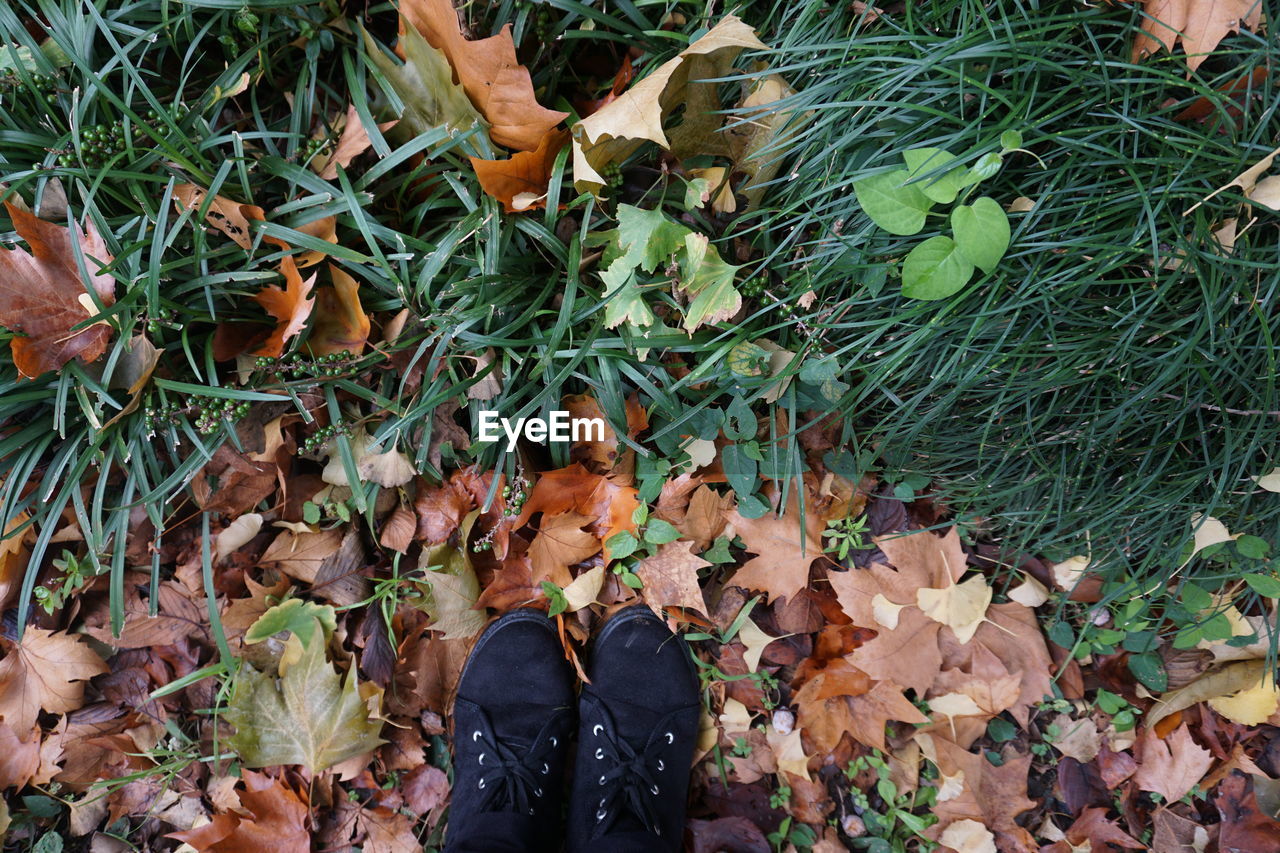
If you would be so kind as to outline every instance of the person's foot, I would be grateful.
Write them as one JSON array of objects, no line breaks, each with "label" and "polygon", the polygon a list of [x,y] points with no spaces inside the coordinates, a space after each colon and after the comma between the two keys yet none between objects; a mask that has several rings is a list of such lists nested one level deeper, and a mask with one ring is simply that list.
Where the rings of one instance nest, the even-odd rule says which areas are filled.
[{"label": "person's foot", "polygon": [[573,674],[565,658],[551,621],[540,611],[525,609],[509,612],[487,627],[476,643],[461,674],[454,707],[454,780],[445,850],[495,850],[488,841],[494,834],[524,836],[529,842],[526,849],[559,849],[563,795],[562,777],[576,718]]},{"label": "person's foot", "polygon": [[631,842],[640,850],[681,850],[690,766],[698,732],[700,712],[697,679],[688,647],[645,605],[623,609],[607,622],[595,640],[587,672],[591,683],[584,686],[579,703],[579,742],[569,805],[569,851],[587,851],[602,835],[622,843]]}]

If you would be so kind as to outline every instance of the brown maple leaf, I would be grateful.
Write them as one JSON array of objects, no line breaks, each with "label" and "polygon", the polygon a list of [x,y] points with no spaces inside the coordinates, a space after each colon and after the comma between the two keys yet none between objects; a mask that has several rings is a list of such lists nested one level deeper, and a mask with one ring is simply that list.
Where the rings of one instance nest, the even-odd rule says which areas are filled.
[{"label": "brown maple leaf", "polygon": [[1166,738],[1161,740],[1154,727],[1145,728],[1139,740],[1141,754],[1136,756],[1139,764],[1133,778],[1140,789],[1161,794],[1167,802],[1177,802],[1201,781],[1213,763],[1212,754],[1192,739],[1185,721]]},{"label": "brown maple leaf", "polygon": [[77,709],[82,705],[86,680],[108,671],[108,667],[89,645],[75,635],[28,626],[20,643],[3,642],[5,657],[0,662],[0,717],[21,735],[33,730],[40,710],[62,714]]},{"label": "brown maple leaf", "polygon": [[301,277],[294,259],[288,255],[281,261],[281,273],[285,276],[286,286],[284,290],[276,285],[269,285],[252,297],[270,315],[278,321],[276,327],[264,343],[250,354],[257,356],[276,358],[283,353],[287,341],[302,332],[315,304],[309,296],[317,278],[313,275],[304,281]]},{"label": "brown maple leaf", "polygon": [[92,222],[87,222],[85,230],[64,227],[45,221],[7,201],[3,203],[20,237],[28,243],[30,252],[19,247],[0,251],[0,324],[19,334],[9,342],[18,373],[28,378],[59,369],[74,357],[88,364],[103,355],[112,331],[109,325],[97,323],[73,333],[72,329],[98,312],[86,288],[77,263],[77,251],[83,257],[89,285],[104,307],[114,303],[114,279],[96,270],[113,259]]},{"label": "brown maple leaf", "polygon": [[521,151],[534,151],[546,137],[549,131],[567,117],[566,113],[549,110],[538,104],[528,69],[518,63],[509,24],[497,35],[470,42],[462,33],[456,10],[450,0],[405,0],[401,4],[401,30],[407,24],[415,27],[432,47],[443,52],[454,72],[455,77],[473,104],[490,124],[490,136],[498,144]]},{"label": "brown maple leaf", "polygon": [[281,780],[244,768],[242,775],[244,789],[238,792],[241,809],[214,815],[209,823],[184,832],[173,833],[169,836],[207,853],[238,853],[250,850],[269,850],[275,853],[309,853],[312,845],[308,827],[309,811],[306,798]]},{"label": "brown maple leaf", "polygon": [[1036,846],[1031,835],[1014,821],[1018,815],[1036,806],[1036,802],[1027,797],[1027,783],[1032,756],[1028,754],[1007,756],[1001,766],[992,765],[984,755],[969,752],[938,735],[920,734],[915,737],[921,743],[922,753],[937,765],[941,778],[938,787],[959,786],[959,793],[935,804],[934,813],[940,821],[926,832],[935,841],[950,823],[961,820],[974,820],[989,827],[995,835],[999,849],[1003,851],[1035,851]]},{"label": "brown maple leaf", "polygon": [[[1073,851],[1086,850],[1104,851],[1118,847],[1141,850],[1147,847],[1120,829],[1115,822],[1107,818],[1108,809],[1097,807],[1089,807],[1083,811],[1066,832],[1066,837],[1047,847],[1041,849],[1041,853],[1073,853]],[[1154,850],[1168,850],[1157,845]]]},{"label": "brown maple leaf", "polygon": [[641,560],[635,570],[642,582],[641,597],[661,617],[665,607],[678,607],[704,615],[708,609],[699,583],[698,570],[714,565],[693,553],[694,543],[683,540],[662,544],[656,553]]},{"label": "brown maple leaf", "polygon": [[1213,801],[1221,817],[1219,828],[1218,849],[1224,853],[1280,853],[1280,821],[1266,814],[1259,806],[1253,780],[1248,774],[1236,769],[1219,786]]},{"label": "brown maple leaf", "polygon": [[567,130],[550,130],[533,151],[520,151],[503,160],[491,160],[473,157],[469,158],[484,191],[502,203],[505,211],[509,213],[528,212],[545,208],[548,186],[557,155],[571,137]]},{"label": "brown maple leaf", "polygon": [[463,518],[474,506],[471,495],[452,478],[438,486],[423,489],[421,481],[419,490],[414,502],[414,508],[418,516],[416,537],[430,544],[445,542],[459,526]]},{"label": "brown maple leaf", "polygon": [[1162,46],[1171,51],[1181,37],[1189,68],[1194,71],[1230,32],[1239,32],[1242,26],[1257,30],[1262,22],[1263,4],[1257,0],[1145,0],[1142,30],[1135,39],[1132,56],[1134,62],[1155,52]]},{"label": "brown maple leaf", "polygon": [[[536,511],[554,515],[572,510],[593,520],[598,539],[607,543],[608,539],[620,532],[635,532],[634,512],[639,506],[636,489],[607,476],[591,473],[578,462],[565,468],[545,472],[539,475],[520,515],[513,524],[513,529],[520,529]],[[605,561],[609,559],[607,544],[604,550]]]},{"label": "brown maple leaf", "polygon": [[800,521],[799,500],[793,491],[785,511],[780,517],[773,510],[756,519],[745,518],[735,510],[725,512],[724,517],[734,528],[745,544],[746,550],[756,556],[747,562],[733,575],[731,582],[741,588],[765,592],[769,601],[790,597],[809,586],[809,569],[813,561],[823,555],[821,540],[824,519],[812,509],[817,504],[810,495],[802,528]]},{"label": "brown maple leaf", "polygon": [[568,568],[600,552],[601,543],[592,533],[582,530],[583,526],[592,522],[591,518],[576,512],[569,511],[553,515],[544,514],[537,533],[532,542],[528,552],[532,563],[534,580],[539,582],[547,580],[563,588],[572,582],[573,576]]}]

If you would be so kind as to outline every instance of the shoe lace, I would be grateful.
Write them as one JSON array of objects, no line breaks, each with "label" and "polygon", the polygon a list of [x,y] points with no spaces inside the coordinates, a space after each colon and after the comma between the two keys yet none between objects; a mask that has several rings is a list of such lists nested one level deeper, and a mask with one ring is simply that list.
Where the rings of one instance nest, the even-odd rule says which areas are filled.
[{"label": "shoe lace", "polygon": [[558,738],[550,733],[557,719],[549,719],[527,750],[514,748],[497,737],[488,716],[481,711],[479,721],[469,737],[481,748],[475,760],[483,769],[476,786],[482,791],[481,811],[514,811],[532,816],[536,813],[535,802],[544,796],[543,786],[550,774],[550,759],[559,746]]},{"label": "shoe lace", "polygon": [[606,832],[626,813],[641,821],[645,829],[661,835],[657,798],[662,791],[658,775],[666,766],[664,755],[674,741],[674,732],[664,731],[657,737],[651,737],[643,750],[637,750],[617,734],[611,722],[607,719],[592,726],[590,733],[595,744],[594,757],[602,768],[598,780],[601,795],[596,812],[596,835]]}]

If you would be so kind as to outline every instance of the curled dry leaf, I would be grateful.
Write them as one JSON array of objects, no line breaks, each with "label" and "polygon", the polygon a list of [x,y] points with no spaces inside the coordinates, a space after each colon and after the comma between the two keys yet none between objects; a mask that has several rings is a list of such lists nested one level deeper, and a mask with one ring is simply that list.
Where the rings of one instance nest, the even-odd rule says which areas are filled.
[{"label": "curled dry leaf", "polygon": [[533,151],[519,151],[505,160],[490,160],[473,157],[469,158],[482,188],[485,192],[502,203],[505,211],[509,213],[527,212],[545,208],[548,186],[558,154],[570,138],[569,131],[553,129],[546,134]]},{"label": "curled dry leaf", "polygon": [[[172,193],[175,207],[179,213],[190,211],[197,214],[203,206],[206,222],[229,238],[247,252],[252,249],[252,235],[250,231],[250,218],[246,214],[245,209],[254,210],[252,206],[243,204],[221,195],[214,195],[210,200],[208,191],[190,183],[175,186]],[[256,219],[264,218],[259,214]]]},{"label": "curled dry leaf", "polygon": [[248,850],[270,850],[274,853],[308,853],[311,849],[311,835],[309,829],[309,810],[305,792],[299,793],[282,780],[246,770],[242,773],[243,790],[238,791],[239,808],[215,814],[210,822],[186,831],[174,833],[169,836],[205,853],[237,853]]},{"label": "curled dry leaf", "polygon": [[303,280],[292,257],[286,256],[281,263],[281,271],[285,278],[286,286],[283,290],[278,285],[269,285],[252,297],[266,312],[277,320],[277,325],[265,342],[250,354],[274,358],[283,354],[287,341],[296,336],[304,329],[314,305],[310,295],[316,279],[315,275]]},{"label": "curled dry leaf", "polygon": [[214,558],[219,560],[239,549],[253,539],[262,527],[263,521],[263,515],[256,513],[245,513],[237,518],[219,533],[214,544]]},{"label": "curled dry leaf", "polygon": [[359,295],[359,282],[333,263],[329,265],[334,286],[320,289],[316,294],[311,330],[307,338],[306,347],[313,356],[323,356],[347,351],[356,356],[362,355],[370,333],[371,324],[369,315],[364,312]]},{"label": "curled dry leaf", "polygon": [[402,20],[401,29],[415,28],[428,43],[443,54],[461,88],[490,125],[490,137],[498,144],[521,151],[532,151],[568,114],[543,108],[537,101],[528,69],[518,63],[509,24],[496,35],[471,42],[463,35],[455,8],[450,0],[404,0],[400,5]]},{"label": "curled dry leaf", "polygon": [[[710,73],[708,77],[723,76],[744,48],[768,49],[755,35],[753,29],[734,15],[726,15],[710,30],[675,57],[635,84],[625,93],[573,126],[574,183],[577,191],[598,193],[607,183],[598,170],[609,164],[623,160],[648,140],[666,148],[671,147],[662,124],[670,111],[687,100],[686,93],[690,86],[692,60],[696,57],[707,57],[722,73]],[[697,85],[715,87],[714,83],[701,82]]]},{"label": "curled dry leaf", "polygon": [[[21,375],[30,378],[60,368],[75,357],[88,364],[104,354],[112,328],[99,322],[73,333],[72,329],[98,312],[86,289],[86,283],[104,307],[114,304],[114,279],[95,270],[113,259],[91,221],[83,231],[77,226],[69,228],[46,222],[6,200],[5,207],[20,237],[28,243],[30,252],[19,247],[0,251],[0,324],[19,334],[9,342],[14,362]],[[76,256],[83,257],[88,280],[82,280]]]}]

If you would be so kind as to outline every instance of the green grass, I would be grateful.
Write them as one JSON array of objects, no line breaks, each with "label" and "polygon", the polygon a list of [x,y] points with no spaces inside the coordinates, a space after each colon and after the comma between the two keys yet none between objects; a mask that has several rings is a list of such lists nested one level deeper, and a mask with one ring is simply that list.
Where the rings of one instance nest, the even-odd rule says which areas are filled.
[{"label": "green grass", "polygon": [[[376,352],[321,390],[327,415],[367,422],[411,452],[429,477],[433,412],[474,383],[471,357],[493,347],[505,379],[502,397],[486,405],[512,417],[553,409],[563,393],[591,392],[619,425],[628,393],[639,392],[654,425],[643,445],[660,464],[715,410],[760,393],[725,366],[733,346],[767,338],[800,354],[793,370],[824,363],[845,388],[800,375],[780,402],[803,425],[812,410],[838,409],[851,455],[829,461],[845,472],[922,473],[989,537],[1063,557],[1089,547],[1110,579],[1166,577],[1178,566],[1192,511],[1211,511],[1236,528],[1274,537],[1280,501],[1254,492],[1248,477],[1277,465],[1277,416],[1279,408],[1272,332],[1277,287],[1274,214],[1245,210],[1232,190],[1184,216],[1194,203],[1272,149],[1280,129],[1274,83],[1250,92],[1237,120],[1215,87],[1277,59],[1275,41],[1247,33],[1230,37],[1190,82],[1181,56],[1127,61],[1139,14],[1133,8],[1060,4],[905,3],[904,12],[871,23],[842,5],[749,2],[738,11],[776,49],[764,57],[799,90],[786,106],[811,117],[776,153],[783,163],[759,210],[728,218],[684,213],[681,181],[664,182],[649,149],[628,164],[621,201],[664,209],[717,239],[726,256],[745,245],[748,275],[764,275],[769,285],[739,321],[693,334],[665,330],[642,339],[604,326],[598,269],[583,262],[585,235],[610,228],[613,203],[575,197],[563,156],[546,212],[510,217],[480,191],[465,156],[488,148],[477,134],[428,133],[400,146],[372,132],[374,155],[333,181],[321,180],[303,163],[307,138],[351,103],[371,120],[389,97],[356,32],[332,22],[364,12],[362,4],[146,0],[125,3],[23,0],[0,9],[0,42],[28,47],[55,91],[19,69],[0,89],[0,181],[35,204],[60,180],[74,219],[95,221],[116,257],[113,347],[99,363],[24,381],[0,358],[0,516],[31,513],[38,536],[22,595],[28,598],[61,512],[78,517],[92,565],[121,579],[131,507],[141,507],[162,538],[166,521],[188,516],[187,484],[226,434],[201,435],[186,422],[149,436],[140,411],[101,428],[128,400],[108,383],[130,337],[144,331],[165,353],[145,403],[184,402],[193,390],[246,402],[316,384],[255,379],[247,389],[210,355],[215,323],[260,315],[248,297],[275,280],[280,251],[260,240],[251,256],[172,206],[173,187],[190,181],[268,210],[266,233],[306,247],[293,229],[330,214],[338,217],[340,244],[331,257],[360,280],[365,308],[383,318],[407,306],[415,317],[391,361]],[[1037,206],[1014,217],[1014,241],[998,269],[942,303],[901,298],[893,265],[915,243],[879,233],[855,203],[852,182],[893,163],[905,147],[940,144],[971,159],[997,148],[1006,129],[1021,130],[1033,155],[1013,155],[983,190],[1003,204],[1027,195]],[[579,52],[611,43],[644,47],[643,75],[704,28],[701,4],[586,4],[554,0],[552,18],[564,47],[550,50],[529,37],[536,13],[530,4],[472,4],[466,14],[479,35],[511,22],[545,104],[566,109],[584,82]],[[85,163],[85,128],[124,122],[130,141],[105,163]],[[793,434],[783,437],[766,470],[790,481],[805,463]],[[1228,216],[1260,216],[1225,257],[1208,236]],[[394,10],[380,3],[360,19],[384,45],[395,37]],[[1205,94],[1222,108],[1203,126],[1174,120],[1179,108]],[[492,446],[443,458],[514,470],[515,460]],[[44,19],[65,65],[43,55],[34,16]],[[219,97],[248,71],[255,84],[231,104]],[[674,32],[658,27],[673,8],[688,19]],[[791,306],[808,289],[820,297],[809,310]],[[564,452],[553,447],[539,464],[564,464]],[[472,433],[478,405],[457,416]],[[372,508],[373,486],[356,503]]]}]

